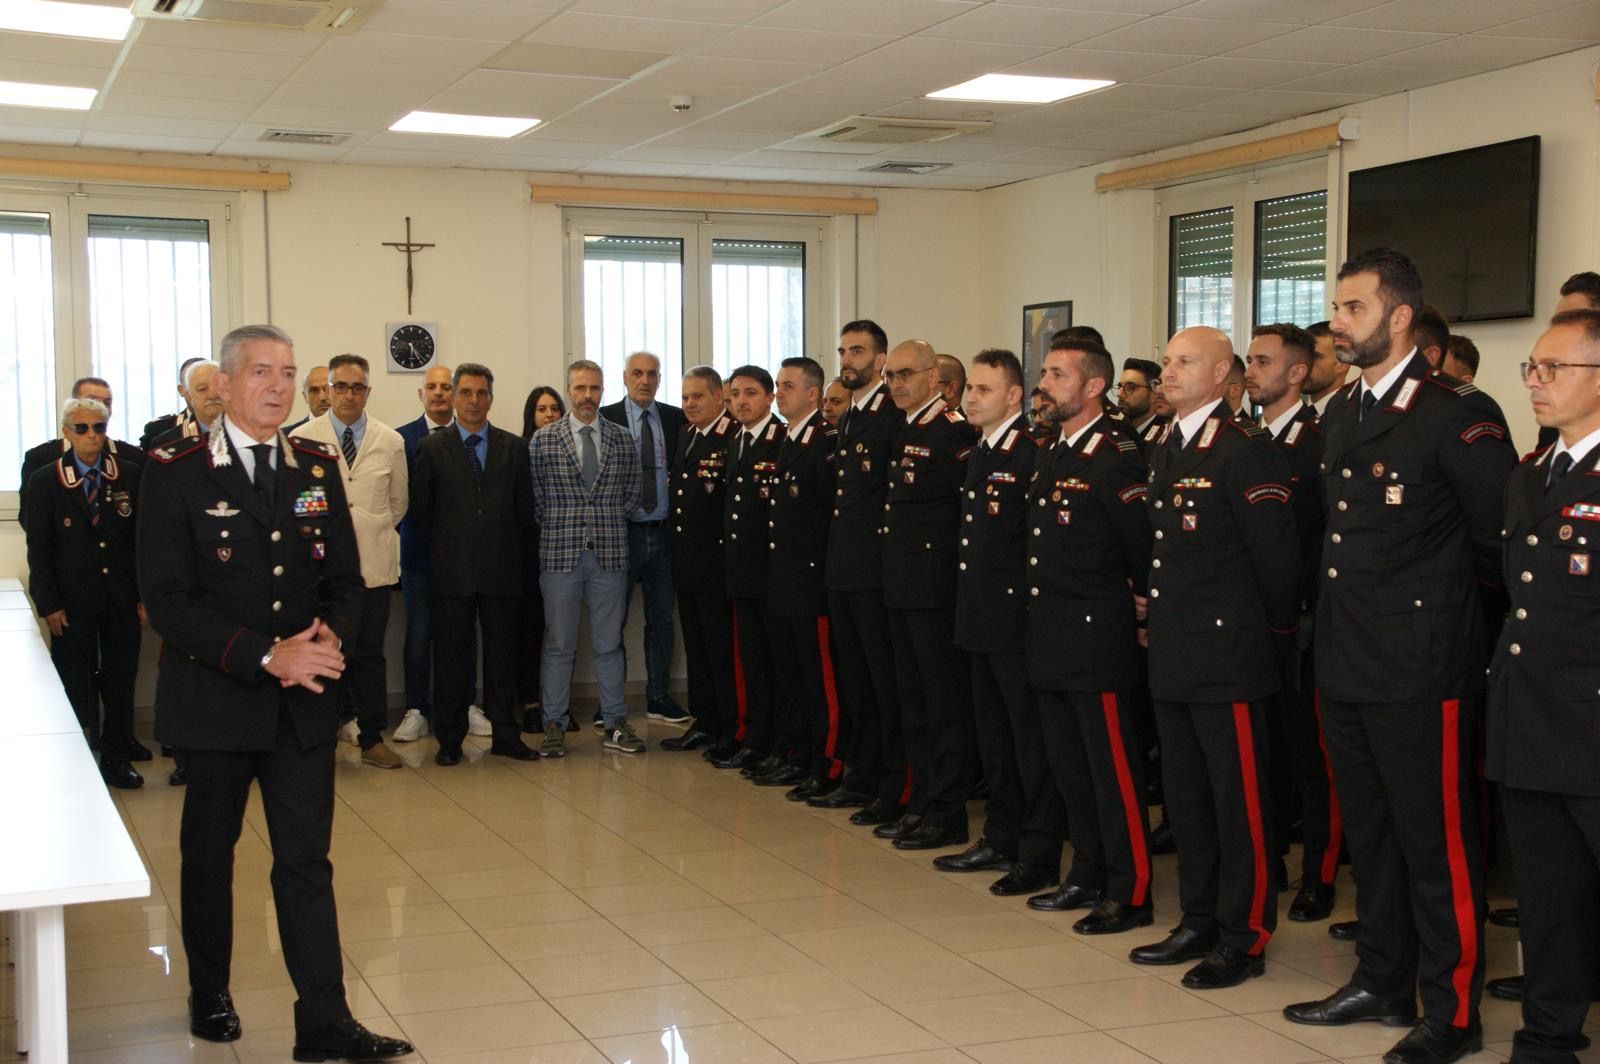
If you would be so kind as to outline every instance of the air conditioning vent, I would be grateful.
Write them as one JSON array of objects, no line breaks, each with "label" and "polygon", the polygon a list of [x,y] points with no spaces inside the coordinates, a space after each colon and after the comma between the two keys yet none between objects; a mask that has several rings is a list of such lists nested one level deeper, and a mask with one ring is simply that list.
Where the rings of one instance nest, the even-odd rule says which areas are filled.
[{"label": "air conditioning vent", "polygon": [[131,8],[136,17],[276,29],[330,33],[350,32],[358,28],[384,0],[133,0]]},{"label": "air conditioning vent", "polygon": [[333,146],[342,144],[349,140],[352,134],[345,133],[293,130],[269,129],[258,137],[259,141],[266,142],[310,145]]},{"label": "air conditioning vent", "polygon": [[853,143],[865,145],[899,145],[936,142],[992,128],[993,122],[933,120],[885,117],[851,116],[843,120],[802,135],[797,140],[816,140],[834,143]]},{"label": "air conditioning vent", "polygon": [[947,162],[925,162],[890,161],[863,168],[862,172],[888,173],[895,174],[924,175],[945,169],[954,164]]}]

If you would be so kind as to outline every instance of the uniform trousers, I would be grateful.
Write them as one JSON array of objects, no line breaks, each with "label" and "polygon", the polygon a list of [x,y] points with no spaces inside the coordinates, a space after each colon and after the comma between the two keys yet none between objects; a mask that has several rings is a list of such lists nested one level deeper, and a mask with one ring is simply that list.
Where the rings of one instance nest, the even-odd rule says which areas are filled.
[{"label": "uniform trousers", "polygon": [[764,758],[774,752],[776,700],[779,696],[775,685],[770,637],[766,622],[765,601],[761,599],[737,598],[732,600],[735,631],[735,648],[738,665],[735,674],[738,725],[736,737],[741,744]]},{"label": "uniform trousers", "polygon": [[284,961],[299,997],[294,1006],[296,1029],[314,1029],[348,1017],[329,850],[334,806],[334,740],[301,750],[288,711],[280,711],[275,749],[264,751],[186,750],[187,783],[180,830],[182,932],[192,990],[199,996],[229,989],[233,932],[233,863],[252,780],[259,784],[273,858],[270,877]]},{"label": "uniform trousers", "polygon": [[777,731],[778,742],[774,752],[788,751],[788,761],[823,779],[838,780],[842,774],[842,725],[829,617],[825,616],[795,617],[775,617],[768,613],[767,622],[782,714]]},{"label": "uniform trousers", "polygon": [[466,692],[470,676],[474,622],[481,633],[483,656],[484,712],[493,727],[495,742],[519,738],[521,729],[518,710],[516,668],[519,597],[494,597],[480,594],[465,596],[435,596],[431,603],[435,711],[433,728],[441,749],[459,749],[468,729]]},{"label": "uniform trousers", "polygon": [[1052,779],[1042,732],[1039,706],[1028,683],[1024,656],[1020,653],[969,654],[978,746],[989,794],[982,835],[992,848],[1027,866],[1047,871],[1059,869],[1067,814],[1061,796]]},{"label": "uniform trousers", "polygon": [[1423,1016],[1464,1028],[1477,1021],[1484,969],[1482,926],[1485,915],[1481,855],[1471,758],[1478,707],[1468,700],[1397,704],[1364,704],[1343,702],[1321,698],[1322,721],[1336,777],[1357,894],[1356,909],[1361,927],[1353,985],[1388,999],[1407,999],[1420,990]]},{"label": "uniform trousers", "polygon": [[927,609],[892,609],[888,610],[899,699],[901,730],[911,774],[911,793],[907,812],[922,816],[927,823],[943,830],[966,830],[965,804],[973,788],[976,765],[972,756],[976,743],[968,655],[954,646],[954,608]]},{"label": "uniform trousers", "polygon": [[87,729],[91,738],[98,738],[102,761],[127,761],[132,751],[134,686],[142,632],[134,606],[122,608],[110,608],[95,614],[70,613],[61,635],[51,637],[51,657],[81,727]]},{"label": "uniform trousers", "polygon": [[901,726],[897,673],[888,617],[880,589],[829,592],[829,614],[835,642],[841,699],[851,739],[846,751],[847,768],[841,785],[842,789],[873,795],[881,801],[904,805],[909,799],[909,783]]},{"label": "uniform trousers", "polygon": [[1151,870],[1148,817],[1145,799],[1145,765],[1130,698],[1126,692],[1036,691],[1050,775],[1059,792],[1072,842],[1073,857],[1066,883],[1104,893],[1106,898],[1137,908],[1150,904]]},{"label": "uniform trousers", "polygon": [[361,599],[360,613],[356,621],[356,636],[346,655],[347,665],[343,680],[354,703],[359,730],[359,745],[364,750],[380,743],[382,730],[388,725],[388,698],[384,647],[391,602],[392,586],[366,588]]},{"label": "uniform trousers", "polygon": [[728,599],[719,591],[707,592],[679,587],[677,591],[678,615],[685,650],[688,709],[695,717],[695,727],[713,736],[714,744],[733,743],[737,725],[737,701],[733,663],[732,610]]},{"label": "uniform trousers", "polygon": [[[1316,691],[1307,687],[1281,695],[1276,707],[1282,717],[1294,790],[1299,798],[1301,813],[1302,859],[1301,881],[1304,886],[1333,884],[1336,878],[1343,835],[1342,813],[1321,720],[1322,714],[1320,700]],[[1303,658],[1302,676],[1309,677],[1311,652],[1307,651]]]},{"label": "uniform trousers", "polygon": [[1276,890],[1268,868],[1268,837],[1271,819],[1266,783],[1265,702],[1185,703],[1156,699],[1154,706],[1161,742],[1166,814],[1177,844],[1182,925],[1255,957],[1262,954],[1277,924]]}]

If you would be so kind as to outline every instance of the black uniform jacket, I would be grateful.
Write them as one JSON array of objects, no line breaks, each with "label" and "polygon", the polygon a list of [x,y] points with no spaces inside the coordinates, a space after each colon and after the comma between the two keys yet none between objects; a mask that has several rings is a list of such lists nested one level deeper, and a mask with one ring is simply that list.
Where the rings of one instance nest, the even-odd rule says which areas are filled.
[{"label": "black uniform jacket", "polygon": [[1353,389],[1323,423],[1324,456],[1321,465],[1327,516],[1316,619],[1316,657],[1319,689],[1327,698],[1360,703],[1422,702],[1460,697],[1483,689],[1488,645],[1475,579],[1495,588],[1503,587],[1500,551],[1505,483],[1517,460],[1501,425],[1487,416],[1473,387],[1429,372],[1426,359],[1414,353],[1399,380],[1362,421]]},{"label": "black uniform jacket", "polygon": [[835,444],[835,490],[825,578],[830,591],[857,591],[878,589],[883,581],[882,548],[883,513],[891,462],[890,449],[897,426],[904,416],[890,401],[887,388],[880,385],[859,409],[848,408],[842,418]]},{"label": "black uniform jacket", "polygon": [[134,607],[138,601],[135,550],[135,526],[141,468],[137,462],[121,461],[108,451],[103,452],[99,526],[91,525],[89,507],[71,450],[44,468],[35,471],[25,487],[29,593],[40,616],[66,609],[69,622],[81,616]]},{"label": "black uniform jacket", "polygon": [[1600,624],[1600,475],[1595,448],[1546,492],[1545,483],[1554,447],[1537,453],[1512,472],[1505,492],[1504,559],[1512,610],[1501,635],[1490,675],[1486,770],[1489,777],[1513,787],[1591,797],[1600,796],[1600,646],[1593,635]]},{"label": "black uniform jacket", "polygon": [[1135,440],[1142,452],[1147,453],[1150,447],[1162,439],[1166,431],[1166,427],[1171,420],[1171,415],[1158,415],[1141,429],[1134,433]]},{"label": "black uniform jacket", "polygon": [[178,413],[163,415],[146,423],[142,430],[139,445],[142,450],[148,450],[158,445],[159,439],[190,418],[188,410],[186,409]]},{"label": "black uniform jacket", "polygon": [[442,597],[480,595],[499,598],[520,598],[523,589],[524,539],[533,536],[537,518],[527,447],[518,435],[488,425],[483,476],[473,477],[462,437],[454,424],[419,441],[410,482],[409,516],[428,528],[430,538],[429,579],[430,595]]},{"label": "black uniform jacket", "polygon": [[[25,452],[19,482],[19,501],[18,522],[26,527],[27,488],[35,473],[53,463],[71,451],[71,445],[66,439],[58,438],[34,446]],[[124,441],[107,439],[105,452],[125,467],[130,463],[143,464],[146,458],[142,449]]]},{"label": "black uniform jacket", "polygon": [[1315,599],[1320,571],[1320,553],[1326,518],[1320,471],[1323,440],[1314,407],[1303,403],[1293,418],[1274,439],[1288,464],[1293,508],[1298,536],[1301,567],[1300,599],[1302,611],[1309,610]]},{"label": "black uniform jacket", "polygon": [[156,738],[181,749],[263,751],[275,748],[280,711],[287,708],[302,749],[334,741],[339,716],[333,683],[319,695],[302,686],[285,688],[259,664],[274,642],[301,632],[319,617],[348,648],[354,644],[356,615],[364,592],[356,540],[333,446],[279,434],[275,504],[270,510],[257,493],[219,423],[208,445],[194,439],[152,450],[141,480],[138,526],[138,578],[151,626],[166,642],[156,695]]},{"label": "black uniform jacket", "polygon": [[989,654],[1021,654],[1024,646],[1027,603],[1027,493],[1040,447],[1027,435],[1025,422],[1019,415],[999,438],[998,444],[986,452],[981,443],[968,456],[961,508],[955,637],[957,644],[970,652]]},{"label": "black uniform jacket", "polygon": [[1245,702],[1266,698],[1280,689],[1278,643],[1292,636],[1298,620],[1300,571],[1287,464],[1268,434],[1253,423],[1235,419],[1223,401],[1217,404],[1184,450],[1175,452],[1166,439],[1150,448],[1149,508],[1155,537],[1148,604],[1149,686],[1156,699],[1193,703]]},{"label": "black uniform jacket", "polygon": [[742,427],[735,425],[729,436],[723,521],[725,591],[730,599],[764,599],[767,595],[769,543],[769,501],[777,481],[777,457],[786,432],[783,422],[773,415],[754,442],[747,446],[742,460],[738,458],[738,442]]},{"label": "black uniform jacket", "polygon": [[679,589],[721,593],[724,587],[724,501],[728,442],[738,427],[735,421],[724,413],[702,434],[691,425],[682,427],[674,448],[668,483],[672,507],[672,560],[674,585]]},{"label": "black uniform jacket", "polygon": [[1030,683],[1047,690],[1112,692],[1132,690],[1142,679],[1133,596],[1146,594],[1153,539],[1146,499],[1148,470],[1133,433],[1103,417],[1088,427],[1072,447],[1058,438],[1040,452],[1028,493],[1028,607],[1026,653]]},{"label": "black uniform jacket", "polygon": [[834,490],[833,460],[836,431],[816,412],[801,426],[791,425],[780,445],[777,458],[776,482],[770,494],[767,613],[781,617],[816,617],[828,614],[824,575]]},{"label": "black uniform jacket", "polygon": [[890,452],[889,485],[883,516],[883,582],[885,606],[892,609],[946,609],[955,607],[959,533],[966,461],[977,440],[976,430],[956,411],[947,410],[943,398],[937,396],[908,420],[903,412],[894,411],[899,421]]}]

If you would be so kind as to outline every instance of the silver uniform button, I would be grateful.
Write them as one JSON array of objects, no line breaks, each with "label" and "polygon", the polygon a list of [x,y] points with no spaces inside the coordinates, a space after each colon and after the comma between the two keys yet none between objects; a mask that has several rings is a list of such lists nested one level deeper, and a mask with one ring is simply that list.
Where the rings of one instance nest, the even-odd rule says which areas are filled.
[{"label": "silver uniform button", "polygon": [[1341,470],[1341,475],[1343,478],[1348,479],[1352,477],[1352,472],[1347,466]]},{"label": "silver uniform button", "polygon": [[967,563],[961,562],[959,565],[959,569],[963,571],[967,569]]},{"label": "silver uniform button", "polygon": [[1151,563],[1153,568],[1160,568],[1161,564],[1161,559],[1153,559]]},{"label": "silver uniform button", "polygon": [[1035,536],[1039,536],[1041,533],[1041,529],[1036,527],[1032,529],[1032,534]]},{"label": "silver uniform button", "polygon": [[108,575],[110,571],[109,568],[102,568],[102,575]]},{"label": "silver uniform button", "polygon": [[1530,583],[1533,579],[1533,574],[1529,571],[1523,571],[1520,575],[1521,582]]},{"label": "silver uniform button", "polygon": [[282,602],[275,600],[272,604],[272,610],[275,612],[281,611],[282,607]]},{"label": "silver uniform button", "polygon": [[964,537],[960,541],[962,546],[968,546],[969,542],[968,538]]},{"label": "silver uniform button", "polygon": [[[230,532],[227,530],[222,530],[220,533],[221,538],[229,538]],[[274,532],[274,539],[277,539],[277,534]]]},{"label": "silver uniform button", "polygon": [[1337,505],[1337,508],[1341,511],[1348,511],[1348,504],[1345,500],[1340,500]]},{"label": "silver uniform button", "polygon": [[967,493],[967,497],[970,499],[975,499],[975,491],[969,490]]},{"label": "silver uniform button", "polygon": [[1155,598],[1159,597],[1159,589],[1153,587],[1150,589],[1149,598]]},{"label": "silver uniform button", "polygon": [[1512,643],[1509,647],[1509,652],[1513,655],[1520,655],[1521,651],[1520,645],[1516,643]]},{"label": "silver uniform button", "polygon": [[1038,564],[1038,557],[1030,557],[1029,564],[1035,566]]},{"label": "silver uniform button", "polygon": [[1155,538],[1159,540],[1164,538],[1164,533],[1160,530],[1155,531]]},{"label": "silver uniform button", "polygon": [[1330,579],[1337,578],[1338,572],[1336,568],[1330,567],[1327,571],[1327,575]]},{"label": "silver uniform button", "polygon": [[1041,590],[1037,587],[1031,587],[1030,592],[1031,596],[1037,597]]},{"label": "silver uniform button", "polygon": [[1163,502],[1160,500],[1156,500],[1154,503],[1154,508],[1159,509],[1163,507]]},{"label": "silver uniform button", "polygon": [[273,576],[279,576],[283,575],[284,569],[283,565],[276,565],[273,569]]},{"label": "silver uniform button", "polygon": [[1527,616],[1527,612],[1525,608],[1518,608],[1515,614],[1517,620],[1525,620]]},{"label": "silver uniform button", "polygon": [[1222,627],[1224,623],[1220,617],[1215,620],[1215,626]]},{"label": "silver uniform button", "polygon": [[274,530],[271,534],[270,539],[274,542],[281,540],[282,536],[280,530]]},{"label": "silver uniform button", "polygon": [[1330,538],[1332,543],[1337,544],[1342,543],[1342,536],[1338,533],[1333,533]]},{"label": "silver uniform button", "polygon": [[1529,534],[1526,541],[1529,546],[1538,546],[1538,537],[1533,534]]}]

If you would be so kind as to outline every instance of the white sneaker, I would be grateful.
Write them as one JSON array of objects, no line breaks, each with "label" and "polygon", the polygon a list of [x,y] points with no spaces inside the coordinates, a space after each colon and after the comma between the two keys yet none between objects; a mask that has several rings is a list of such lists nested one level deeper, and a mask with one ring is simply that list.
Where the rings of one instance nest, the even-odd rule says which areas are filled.
[{"label": "white sneaker", "polygon": [[358,744],[359,740],[359,727],[356,720],[352,719],[341,725],[339,729],[338,736],[340,741],[352,744]]},{"label": "white sneaker", "polygon": [[468,731],[470,735],[487,737],[493,734],[492,725],[480,707],[476,705],[470,705],[468,709]]},{"label": "white sneaker", "polygon": [[401,722],[396,728],[392,737],[395,742],[412,742],[430,734],[430,728],[427,720],[419,710],[412,708],[408,708]]}]

